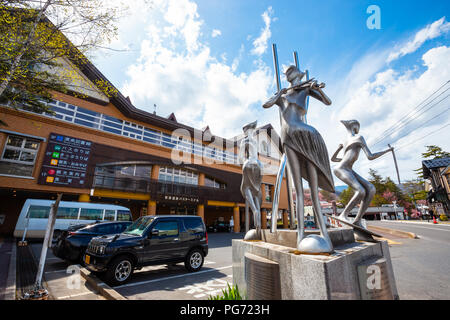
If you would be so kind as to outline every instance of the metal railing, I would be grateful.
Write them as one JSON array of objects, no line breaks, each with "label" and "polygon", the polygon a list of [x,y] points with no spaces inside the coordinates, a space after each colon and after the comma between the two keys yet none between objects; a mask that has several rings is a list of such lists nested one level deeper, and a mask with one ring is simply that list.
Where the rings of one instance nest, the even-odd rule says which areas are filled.
[{"label": "metal railing", "polygon": [[122,191],[138,193],[147,193],[154,197],[162,196],[195,197],[204,200],[210,200],[221,199],[229,193],[229,190],[218,188],[171,182],[156,180],[148,178],[116,177],[104,175],[94,175],[92,187],[97,188]]}]

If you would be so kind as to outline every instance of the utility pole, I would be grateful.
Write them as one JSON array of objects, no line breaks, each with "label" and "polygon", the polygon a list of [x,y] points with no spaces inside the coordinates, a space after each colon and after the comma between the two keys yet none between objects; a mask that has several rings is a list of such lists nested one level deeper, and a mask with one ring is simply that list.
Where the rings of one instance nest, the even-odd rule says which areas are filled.
[{"label": "utility pole", "polygon": [[55,202],[51,205],[51,209],[49,214],[47,227],[42,247],[40,259],[33,291],[25,293],[24,299],[47,299],[48,293],[42,286],[42,279],[48,248],[50,248],[52,244],[52,240],[54,227],[56,219],[58,208],[63,194],[59,193]]}]

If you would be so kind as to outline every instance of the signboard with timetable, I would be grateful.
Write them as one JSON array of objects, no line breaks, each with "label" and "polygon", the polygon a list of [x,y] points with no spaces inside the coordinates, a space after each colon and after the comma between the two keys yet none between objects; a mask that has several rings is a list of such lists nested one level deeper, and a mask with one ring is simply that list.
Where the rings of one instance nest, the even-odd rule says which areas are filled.
[{"label": "signboard with timetable", "polygon": [[41,184],[83,188],[86,188],[87,178],[88,162],[91,155],[93,142],[72,137],[51,133],[47,147],[38,183]]}]

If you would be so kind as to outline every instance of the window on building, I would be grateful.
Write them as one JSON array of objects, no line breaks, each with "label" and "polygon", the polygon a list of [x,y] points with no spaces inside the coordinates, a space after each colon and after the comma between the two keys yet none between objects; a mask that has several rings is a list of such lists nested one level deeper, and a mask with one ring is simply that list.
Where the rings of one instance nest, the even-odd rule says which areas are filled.
[{"label": "window on building", "polygon": [[224,189],[226,188],[226,184],[219,181],[211,177],[206,177],[205,175],[205,186],[215,188]]},{"label": "window on building", "polygon": [[32,176],[35,162],[40,143],[38,140],[26,137],[13,135],[9,135],[6,140],[0,161],[0,174],[4,174],[20,176]]},{"label": "window on building", "polygon": [[161,167],[160,170],[159,174],[159,178],[158,178],[160,181],[171,182],[178,184],[187,184],[198,185],[198,174],[192,171],[175,168],[165,167]]},{"label": "window on building", "polygon": [[264,185],[265,191],[265,201],[268,202],[272,202],[271,193],[271,185],[266,184]]}]

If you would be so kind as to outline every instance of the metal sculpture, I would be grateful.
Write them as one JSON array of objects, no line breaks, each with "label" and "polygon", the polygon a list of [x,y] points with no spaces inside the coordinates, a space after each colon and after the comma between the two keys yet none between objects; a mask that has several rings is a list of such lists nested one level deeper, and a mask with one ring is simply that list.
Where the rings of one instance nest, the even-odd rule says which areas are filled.
[{"label": "metal sculpture", "polygon": [[[287,88],[282,89],[263,105],[265,109],[277,104],[280,108],[281,120],[281,139],[283,150],[287,158],[287,165],[292,176],[297,197],[296,209],[297,217],[297,250],[306,253],[333,253],[333,246],[329,237],[321,210],[318,193],[318,187],[334,193],[334,185],[328,158],[328,153],[322,137],[315,128],[305,123],[307,99],[310,95],[327,105],[331,105],[331,101],[322,90],[325,86],[324,82],[319,84],[313,79],[302,81],[305,73],[300,71],[297,67],[292,65],[285,71],[286,79],[291,85]],[[304,206],[302,178],[308,181],[311,191],[313,206],[319,226],[321,235],[311,235],[304,238]]]},{"label": "metal sculpture", "polygon": [[[245,227],[246,233],[244,240],[261,240],[261,213],[262,193],[261,189],[263,166],[258,157],[258,145],[255,136],[255,129],[257,124],[257,120],[243,127],[243,129],[245,136],[240,145],[239,156],[240,163],[243,163],[242,171],[243,173],[241,186],[240,190],[245,200]],[[253,218],[255,229],[250,229],[250,223],[249,206],[253,213]]]},{"label": "metal sculpture", "polygon": [[[350,222],[357,226],[362,227],[361,220],[366,211],[369,206],[371,201],[374,196],[376,191],[374,186],[355,172],[352,168],[359,156],[361,149],[364,151],[369,160],[373,160],[378,158],[386,153],[393,151],[393,146],[384,151],[372,154],[367,145],[364,139],[359,133],[360,125],[357,120],[342,120],[341,123],[343,123],[346,128],[348,133],[347,140],[344,145],[340,144],[338,148],[332,157],[331,161],[340,163],[333,170],[336,176],[337,177],[351,187],[356,192],[343,211],[339,216],[340,219]],[[349,212],[358,204],[360,204],[357,214],[353,222],[348,219]],[[337,157],[339,153],[343,148],[344,154],[342,158]],[[363,240],[360,235],[360,240]]]}]

